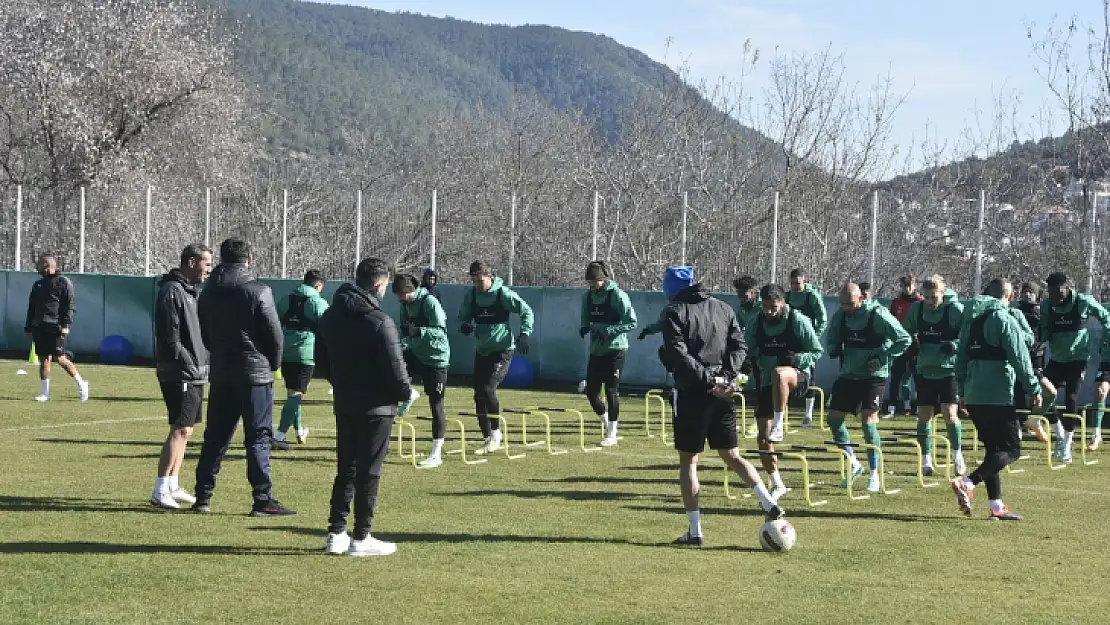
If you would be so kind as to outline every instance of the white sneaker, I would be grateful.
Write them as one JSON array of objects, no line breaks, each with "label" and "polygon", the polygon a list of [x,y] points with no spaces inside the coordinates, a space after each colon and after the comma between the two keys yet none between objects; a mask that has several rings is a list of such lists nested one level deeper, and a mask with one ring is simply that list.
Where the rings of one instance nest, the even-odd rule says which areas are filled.
[{"label": "white sneaker", "polygon": [[297,430],[296,435],[297,440],[298,444],[304,444],[306,441],[309,434],[309,428],[302,428]]},{"label": "white sneaker", "polygon": [[1087,450],[1092,452],[1097,450],[1100,446],[1102,442],[1102,433],[1096,433],[1091,436],[1090,441],[1087,446]]},{"label": "white sneaker", "polygon": [[772,489],[770,495],[771,499],[777,502],[781,497],[788,493],[790,489],[786,487],[783,482],[777,482],[772,481]]},{"label": "white sneaker", "polygon": [[89,398],[89,384],[87,380],[83,380],[78,386],[79,394],[79,402],[86,402]]},{"label": "white sneaker", "polygon": [[418,462],[418,466],[424,468],[432,468],[441,466],[443,463],[441,456],[429,456]]},{"label": "white sneaker", "polygon": [[492,437],[487,438],[481,448],[475,451],[475,455],[487,455],[495,452],[501,448],[501,439]]},{"label": "white sneaker", "polygon": [[393,543],[382,541],[368,535],[365,539],[360,541],[356,540],[351,540],[348,552],[350,556],[358,557],[373,556],[386,556],[395,553],[397,549],[397,545]]},{"label": "white sneaker", "polygon": [[605,437],[601,440],[600,445],[604,447],[611,447],[617,445],[617,427],[619,422],[615,421],[607,421],[605,425]]},{"label": "white sneaker", "polygon": [[38,402],[48,402],[49,400],[49,396],[47,395],[40,395],[33,398]]},{"label": "white sneaker", "polygon": [[967,469],[965,460],[961,450],[954,453],[953,459],[955,472],[959,475],[966,475]]},{"label": "white sneaker", "polygon": [[179,487],[170,492],[171,498],[178,503],[193,504],[196,502],[196,498],[184,489]]},{"label": "white sneaker", "polygon": [[150,499],[150,503],[155,506],[166,509],[179,509],[180,507],[177,501],[175,501],[170,492],[164,490],[154,492]]},{"label": "white sneaker", "polygon": [[326,539],[325,553],[332,555],[342,555],[348,552],[351,545],[351,541],[350,536],[345,532],[337,534],[329,533]]},{"label": "white sneaker", "polygon": [[881,491],[880,484],[880,478],[879,474],[874,472],[870,474],[868,481],[867,491],[871,493],[877,493]]},{"label": "white sneaker", "polygon": [[773,423],[773,424],[768,435],[768,440],[771,442],[782,442],[784,434],[783,431],[783,426],[782,422]]}]

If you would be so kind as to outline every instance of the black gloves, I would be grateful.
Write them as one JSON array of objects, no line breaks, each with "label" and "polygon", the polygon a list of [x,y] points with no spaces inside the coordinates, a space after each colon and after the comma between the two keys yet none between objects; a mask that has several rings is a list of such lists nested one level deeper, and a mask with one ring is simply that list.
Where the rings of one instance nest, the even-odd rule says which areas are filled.
[{"label": "black gloves", "polygon": [[645,339],[649,334],[648,330],[645,327],[639,334],[637,339],[641,341]]},{"label": "black gloves", "polygon": [[526,355],[529,353],[529,344],[528,335],[520,334],[517,340],[517,350],[519,354]]},{"label": "black gloves", "polygon": [[957,350],[956,345],[953,341],[944,341],[940,343],[940,350],[943,355],[950,357],[956,355]]},{"label": "black gloves", "polygon": [[745,375],[750,375],[753,370],[753,364],[751,358],[746,358],[741,367],[741,373]]},{"label": "black gloves", "polygon": [[788,351],[779,355],[777,363],[778,366],[787,367],[793,367],[796,362],[796,354],[790,351]]},{"label": "black gloves", "polygon": [[840,346],[838,346],[829,351],[829,357],[839,359],[844,355]]},{"label": "black gloves", "polygon": [[584,326],[579,329],[579,334],[581,338],[585,338],[587,334],[591,333],[590,332],[590,328],[585,326]]},{"label": "black gloves", "polygon": [[473,324],[469,322],[462,324],[460,330],[464,336],[469,336],[473,333],[475,328]]}]

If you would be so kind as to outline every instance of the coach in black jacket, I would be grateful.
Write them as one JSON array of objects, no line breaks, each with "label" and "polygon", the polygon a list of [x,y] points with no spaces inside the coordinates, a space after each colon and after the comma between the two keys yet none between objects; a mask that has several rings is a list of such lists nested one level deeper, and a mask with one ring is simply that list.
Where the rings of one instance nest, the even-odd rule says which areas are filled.
[{"label": "coach in black jacket", "polygon": [[270,446],[272,430],[273,373],[280,365],[283,343],[283,334],[270,287],[258,281],[248,268],[253,260],[249,244],[240,238],[229,238],[220,245],[220,266],[215,268],[199,298],[198,309],[204,346],[210,351],[210,382],[208,420],[196,473],[196,512],[208,512],[216,476],[240,419],[244,422],[248,478],[253,488],[254,503],[251,516],[288,516],[296,513],[285,508],[271,495]]},{"label": "coach in black jacket", "polygon": [[188,441],[195,425],[201,422],[204,387],[208,380],[209,354],[203,343],[197,309],[198,286],[206,280],[212,268],[212,250],[201,244],[189,244],[181,253],[179,266],[170,270],[160,281],[155,308],[156,373],[167,410],[170,430],[161,452],[154,491],[150,500],[152,505],[176,510],[180,503],[195,503],[195,498],[179,486],[178,479]]},{"label": "coach in black jacket", "polygon": [[[396,328],[392,320],[381,309],[380,302],[390,281],[390,269],[384,261],[369,257],[360,262],[356,270],[356,284],[345,284],[336,292],[331,305],[320,320],[315,347],[316,368],[333,384],[338,468],[332,492],[326,551],[332,554],[348,553],[355,556],[388,555],[396,551],[396,545],[373,538],[370,533],[382,466],[388,450],[390,432],[398,403],[410,401],[413,396]],[[355,517],[353,537],[346,534],[346,521],[353,498]]]},{"label": "coach in black jacket", "polygon": [[660,319],[664,338],[662,354],[671,366],[678,393],[674,418],[674,443],[680,457],[680,488],[690,524],[688,532],[676,540],[675,544],[683,546],[701,546],[703,542],[700,519],[697,461],[706,441],[755,493],[768,520],[780,518],[785,513],[771,497],[754,466],[739,455],[733,398],[740,386],[733,383],[746,357],[746,345],[733,309],[723,302],[714,298],[694,279],[693,267],[672,267],[667,270],[663,282],[664,292],[669,301]]},{"label": "coach in black jacket", "polygon": [[41,394],[36,397],[36,401],[44,402],[49,400],[50,388],[51,361],[56,361],[76,382],[80,401],[87,401],[89,392],[88,383],[81,377],[76,367],[67,356],[66,343],[75,314],[75,296],[72,282],[60,272],[56,256],[46,253],[39,256],[38,269],[43,278],[33,284],[29,299],[27,316],[24,330],[26,337],[32,340],[34,352],[40,360],[40,370]]}]

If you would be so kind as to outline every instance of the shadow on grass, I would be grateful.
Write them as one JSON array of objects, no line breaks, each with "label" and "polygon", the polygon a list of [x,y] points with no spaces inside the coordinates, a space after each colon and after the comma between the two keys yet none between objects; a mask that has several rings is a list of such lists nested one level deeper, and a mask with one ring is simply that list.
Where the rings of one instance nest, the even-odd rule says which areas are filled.
[{"label": "shadow on grass", "polygon": [[[566,544],[607,544],[659,548],[675,548],[670,541],[654,543],[633,541],[617,538],[606,538],[583,536],[537,536],[457,533],[401,532],[375,532],[374,536],[380,539],[401,543],[445,543],[449,544],[472,543]],[[326,529],[321,529],[292,526],[257,526],[250,529],[260,531],[283,532],[324,538],[327,534]],[[746,552],[760,552],[761,549],[750,547],[726,546],[704,547],[700,550]]]},{"label": "shadow on grass", "polygon": [[54,497],[34,497],[0,496],[0,512],[135,512],[142,513],[163,514],[167,511],[148,505],[137,505],[132,502],[122,502],[114,500]]},{"label": "shadow on grass", "polygon": [[93,394],[89,396],[89,401],[94,402],[160,402],[162,398],[153,396],[147,397],[123,396],[100,396]]},{"label": "shadow on grass", "polygon": [[[297,455],[293,452],[279,451],[273,451],[270,457],[271,462],[333,463],[336,461],[334,456],[315,456]],[[140,454],[106,454],[100,457],[107,459],[147,459],[156,460],[160,458],[160,453],[144,453]],[[223,461],[228,462],[242,461],[246,459],[245,453],[228,453],[223,456]],[[188,451],[185,456],[186,460],[195,461],[199,460],[200,454],[199,444],[194,451]],[[321,449],[318,451],[335,451],[327,449]]]},{"label": "shadow on grass", "polygon": [[[802,518],[865,519],[914,523],[959,522],[962,518],[950,517],[914,515],[876,512],[869,512],[837,511],[821,509],[793,508],[787,507],[787,519]],[[718,508],[702,506],[701,510],[702,514],[742,516],[757,516],[762,517],[763,513],[753,502],[750,507],[742,508]],[[638,506],[628,505],[625,509],[641,512],[658,512],[679,515],[685,515],[685,510],[681,505],[665,506]],[[790,502],[784,502],[784,506],[788,506]]]},{"label": "shadow on grass", "polygon": [[164,440],[131,441],[127,440],[107,440],[85,439],[44,438],[35,438],[34,442],[54,443],[61,444],[92,445],[118,445],[141,446],[156,446],[160,447],[164,444]]},{"label": "shadow on grass", "polygon": [[161,553],[178,554],[263,556],[299,556],[316,554],[319,550],[303,548],[286,548],[269,546],[257,547],[225,545],[153,544],[128,544],[78,541],[68,542],[26,541],[16,542],[0,543],[0,553],[17,554],[153,554]]},{"label": "shadow on grass", "polygon": [[662,496],[657,494],[610,492],[604,491],[578,491],[514,490],[509,489],[505,490],[482,490],[458,492],[449,492],[435,493],[442,496],[457,497],[461,496],[467,497],[509,496],[527,499],[563,499],[569,501],[625,501],[651,499],[657,499]]}]

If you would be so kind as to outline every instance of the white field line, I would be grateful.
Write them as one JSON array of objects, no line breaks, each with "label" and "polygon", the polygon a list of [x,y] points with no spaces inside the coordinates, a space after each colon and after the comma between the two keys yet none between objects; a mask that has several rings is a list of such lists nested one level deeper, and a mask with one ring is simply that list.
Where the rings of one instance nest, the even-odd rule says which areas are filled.
[{"label": "white field line", "polygon": [[165,416],[159,417],[146,417],[122,419],[102,420],[77,422],[58,424],[31,426],[25,426],[0,429],[0,433],[11,432],[43,430],[87,426],[116,424],[160,420],[166,420]]}]

